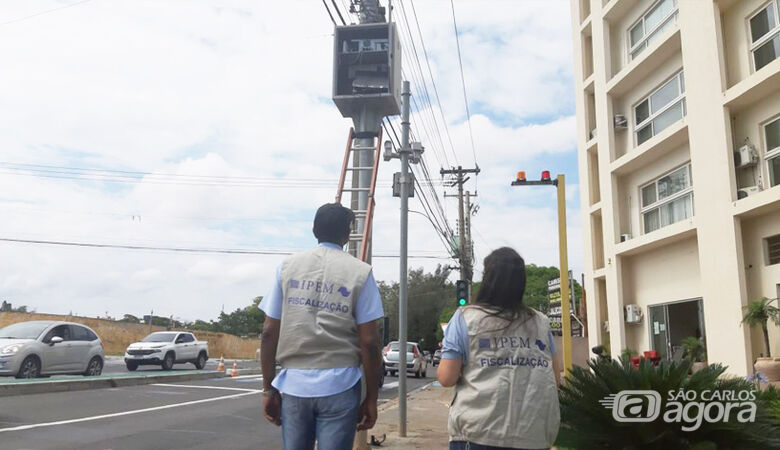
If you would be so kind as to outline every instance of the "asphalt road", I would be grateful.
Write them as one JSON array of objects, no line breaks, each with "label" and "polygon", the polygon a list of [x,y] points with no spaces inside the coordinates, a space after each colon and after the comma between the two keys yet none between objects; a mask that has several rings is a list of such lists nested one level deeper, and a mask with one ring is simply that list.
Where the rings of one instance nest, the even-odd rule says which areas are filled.
[{"label": "asphalt road", "polygon": [[[278,428],[266,422],[260,411],[261,375],[247,375],[238,377],[170,384],[157,384],[119,388],[6,397],[2,399],[0,410],[0,449],[170,449],[281,449],[281,436]],[[380,394],[380,403],[397,396],[397,377],[386,377],[384,386]],[[435,380],[435,370],[430,366],[427,379],[408,378],[408,388],[411,391]]]}]

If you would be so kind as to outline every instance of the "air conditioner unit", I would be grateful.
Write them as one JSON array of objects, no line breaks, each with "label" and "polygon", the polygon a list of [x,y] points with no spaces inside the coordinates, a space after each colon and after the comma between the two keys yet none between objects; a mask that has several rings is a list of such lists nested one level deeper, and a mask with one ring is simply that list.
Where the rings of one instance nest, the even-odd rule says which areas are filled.
[{"label": "air conditioner unit", "polygon": [[624,315],[626,323],[630,323],[634,324],[641,323],[642,319],[642,312],[641,308],[637,305],[633,304],[629,304],[624,306]]},{"label": "air conditioner unit", "polygon": [[613,117],[614,127],[617,130],[624,130],[628,128],[628,122],[626,116],[618,114]]},{"label": "air conditioner unit", "polygon": [[745,187],[737,190],[737,197],[738,199],[742,199],[755,194],[761,191],[761,189],[757,186],[748,186],[750,187]]},{"label": "air conditioner unit", "polygon": [[738,168],[755,165],[759,162],[759,155],[756,149],[752,144],[746,143],[745,145],[741,146],[738,150],[734,152],[734,158],[735,166]]},{"label": "air conditioner unit", "polygon": [[602,327],[604,331],[608,333],[609,331],[609,321],[607,320],[602,323]]},{"label": "air conditioner unit", "polygon": [[589,138],[592,139],[596,138],[597,136],[597,129],[595,128],[589,132]]},{"label": "air conditioner unit", "polygon": [[620,242],[625,242],[631,239],[631,234],[621,234],[620,237]]}]

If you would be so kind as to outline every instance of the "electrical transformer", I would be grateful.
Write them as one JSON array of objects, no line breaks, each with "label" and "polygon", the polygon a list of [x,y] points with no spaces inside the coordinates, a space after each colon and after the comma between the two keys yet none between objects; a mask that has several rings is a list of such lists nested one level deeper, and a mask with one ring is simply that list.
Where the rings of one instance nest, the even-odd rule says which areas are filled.
[{"label": "electrical transformer", "polygon": [[365,108],[378,113],[379,117],[400,114],[400,97],[402,81],[401,70],[401,49],[394,23],[367,23],[355,25],[339,26],[335,28],[334,39],[334,49],[333,100],[344,117],[358,117]]}]

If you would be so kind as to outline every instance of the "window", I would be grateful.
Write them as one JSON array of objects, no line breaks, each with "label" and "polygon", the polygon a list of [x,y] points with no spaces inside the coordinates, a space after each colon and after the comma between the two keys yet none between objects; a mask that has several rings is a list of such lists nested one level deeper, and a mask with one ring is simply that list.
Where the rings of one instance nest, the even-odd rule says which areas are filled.
[{"label": "window", "polygon": [[677,6],[678,0],[658,0],[639,20],[639,21],[630,28],[628,33],[629,53],[631,59],[635,58],[654,41],[657,37],[662,35],[664,31],[672,27],[677,21]]},{"label": "window", "polygon": [[755,70],[760,69],[774,60],[780,55],[780,19],[778,14],[780,11],[780,0],[773,0],[768,3],[762,9],[749,19],[751,44],[750,48],[752,53]]},{"label": "window", "polygon": [[683,72],[680,72],[654,92],[634,106],[634,125],[637,146],[641,144],[682,118],[685,114],[685,90]]},{"label": "window", "polygon": [[194,338],[191,334],[187,333],[183,333],[181,334],[180,334],[176,341],[176,343],[186,343],[193,342]]},{"label": "window", "polygon": [[780,185],[780,117],[779,117],[763,126],[764,131],[766,150],[765,158],[768,165],[768,167],[770,186]]},{"label": "window", "polygon": [[780,262],[780,235],[776,235],[766,238],[765,240],[767,247],[768,265],[779,264]]},{"label": "window", "polygon": [[691,217],[693,213],[693,197],[690,165],[688,164],[667,174],[648,184],[641,187],[641,211],[644,233],[648,233],[681,220]]},{"label": "window", "polygon": [[76,325],[71,325],[71,330],[73,338],[72,340],[77,341],[90,341],[87,329],[83,327]]}]

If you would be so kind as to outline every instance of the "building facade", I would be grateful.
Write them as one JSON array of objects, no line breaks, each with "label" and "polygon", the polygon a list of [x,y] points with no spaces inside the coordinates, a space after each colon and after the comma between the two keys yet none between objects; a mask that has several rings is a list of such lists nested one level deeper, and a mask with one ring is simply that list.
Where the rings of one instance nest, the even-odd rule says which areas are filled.
[{"label": "building facade", "polygon": [[[606,345],[615,356],[627,347],[639,353],[654,349],[668,359],[681,357],[681,339],[691,336],[704,338],[709,362],[725,363],[730,373],[740,375],[751,373],[754,359],[765,352],[760,330],[741,325],[743,306],[752,299],[780,297],[780,0],[572,0],[579,171],[583,214],[589,345]],[[780,356],[780,328],[770,324],[771,353]]]}]

